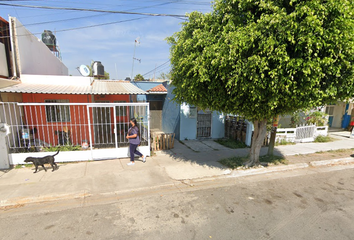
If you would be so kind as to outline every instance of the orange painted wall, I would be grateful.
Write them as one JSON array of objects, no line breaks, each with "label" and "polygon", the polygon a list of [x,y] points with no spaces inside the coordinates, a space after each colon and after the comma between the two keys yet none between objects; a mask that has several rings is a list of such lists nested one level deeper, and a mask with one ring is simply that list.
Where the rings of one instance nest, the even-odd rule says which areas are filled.
[{"label": "orange painted wall", "polygon": [[[87,110],[86,106],[72,105],[70,108],[70,122],[48,122],[47,119],[45,106],[24,106],[24,120],[23,118],[24,125],[28,124],[30,129],[37,129],[33,133],[33,138],[40,139],[52,145],[58,145],[58,132],[70,130],[70,140],[73,145],[81,145],[83,140],[89,140],[89,131],[87,114]],[[47,100],[69,100],[69,103],[88,103],[92,102],[92,96],[90,95],[52,94],[22,94],[23,102],[43,103]],[[120,101],[129,102],[129,95],[93,95],[94,102],[106,101],[111,102]],[[117,122],[124,121],[128,121],[127,116],[117,117]],[[94,131],[93,126],[91,126],[91,134]],[[112,124],[111,131],[113,133],[114,126]],[[113,117],[115,116],[112,115],[111,123],[113,123]],[[92,117],[92,110],[90,110],[91,115]]]},{"label": "orange painted wall", "polygon": [[130,95],[94,95],[94,100],[97,101],[108,101],[112,103],[116,101],[121,101],[130,102]]},{"label": "orange painted wall", "polygon": [[[96,102],[100,102],[100,101],[104,102],[105,101],[110,103],[119,102],[130,102],[130,95],[94,95],[94,101]],[[129,121],[128,113],[127,112],[126,116],[117,116],[117,122],[124,122]],[[113,121],[113,115],[111,121],[112,123]]]}]

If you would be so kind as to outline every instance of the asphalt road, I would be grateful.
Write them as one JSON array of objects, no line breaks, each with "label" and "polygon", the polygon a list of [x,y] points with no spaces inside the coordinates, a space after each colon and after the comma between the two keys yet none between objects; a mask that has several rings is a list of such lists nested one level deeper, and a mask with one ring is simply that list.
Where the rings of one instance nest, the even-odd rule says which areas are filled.
[{"label": "asphalt road", "polygon": [[184,188],[179,191],[167,189],[157,189],[142,193],[130,194],[123,196],[98,199],[87,204],[80,203],[76,200],[28,205],[0,211],[0,239],[8,240],[17,239],[128,239],[166,239],[170,240],[179,239],[287,239],[322,239],[339,240],[354,239],[354,165],[311,168],[261,175],[193,183],[186,183]]}]

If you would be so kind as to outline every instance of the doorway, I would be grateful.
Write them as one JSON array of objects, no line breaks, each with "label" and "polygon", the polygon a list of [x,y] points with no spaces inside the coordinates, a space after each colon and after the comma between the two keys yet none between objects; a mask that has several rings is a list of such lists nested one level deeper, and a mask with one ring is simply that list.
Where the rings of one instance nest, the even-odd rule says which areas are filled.
[{"label": "doorway", "polygon": [[210,138],[211,136],[211,111],[198,109],[197,118],[197,138]]}]

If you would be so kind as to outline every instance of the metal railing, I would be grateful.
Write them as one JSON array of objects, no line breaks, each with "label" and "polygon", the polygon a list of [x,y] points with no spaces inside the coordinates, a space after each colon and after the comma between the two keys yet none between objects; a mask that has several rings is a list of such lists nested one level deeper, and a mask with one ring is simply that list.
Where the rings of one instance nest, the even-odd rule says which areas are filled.
[{"label": "metal railing", "polygon": [[129,122],[132,117],[136,118],[137,120],[141,138],[141,146],[150,146],[149,121],[149,110],[148,103],[60,103],[56,102],[44,103],[26,103],[0,102],[0,122],[6,122],[10,127],[11,133],[6,138],[11,153],[35,152],[39,152],[46,148],[57,146],[67,147],[70,151],[70,147],[76,150],[88,148],[94,149],[127,147],[129,143],[126,137],[129,127]]}]

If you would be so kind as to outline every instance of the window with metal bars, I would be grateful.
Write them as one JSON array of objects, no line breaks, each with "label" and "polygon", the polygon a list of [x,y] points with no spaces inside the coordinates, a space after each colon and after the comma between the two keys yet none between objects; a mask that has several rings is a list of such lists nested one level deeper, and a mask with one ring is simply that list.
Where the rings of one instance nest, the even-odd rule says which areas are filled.
[{"label": "window with metal bars", "polygon": [[[127,106],[116,106],[116,116],[127,116]],[[114,103],[126,103],[126,101],[114,101]]]},{"label": "window with metal bars", "polygon": [[[49,105],[45,107],[46,111],[46,116],[47,122],[69,122],[71,121],[70,116],[70,106],[58,105]],[[69,100],[45,100],[46,103],[69,103]]]}]

